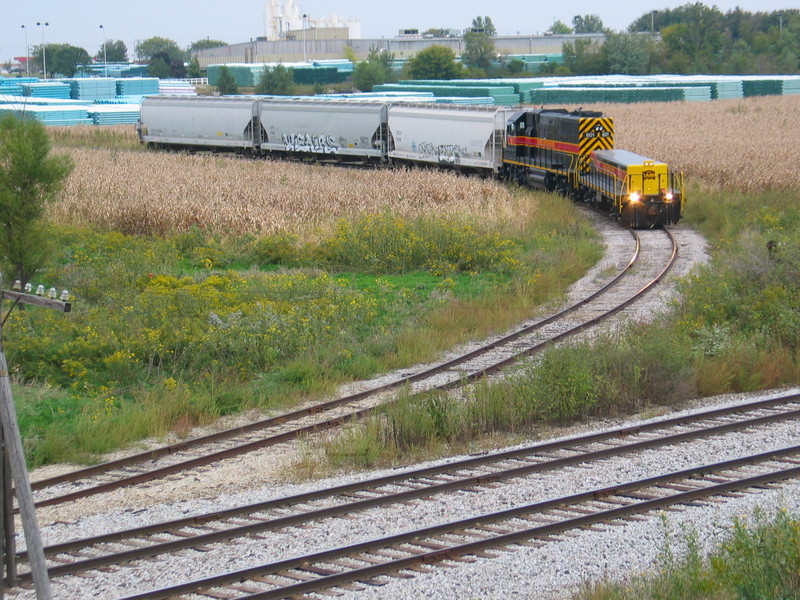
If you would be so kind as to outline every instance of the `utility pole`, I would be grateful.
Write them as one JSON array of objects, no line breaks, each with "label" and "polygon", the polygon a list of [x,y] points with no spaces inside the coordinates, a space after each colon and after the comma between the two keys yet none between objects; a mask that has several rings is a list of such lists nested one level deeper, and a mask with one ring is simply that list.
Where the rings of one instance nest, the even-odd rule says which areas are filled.
[{"label": "utility pole", "polygon": [[2,497],[4,550],[6,573],[10,584],[14,584],[17,576],[15,560],[13,508],[10,490],[9,471],[14,484],[14,493],[17,498],[37,600],[52,600],[49,577],[27,469],[26,465],[10,382],[8,367],[3,348],[2,328],[13,309],[19,305],[34,305],[69,313],[71,309],[66,290],[62,292],[61,299],[56,299],[56,291],[53,287],[44,298],[44,286],[38,286],[36,294],[26,293],[32,288],[28,283],[23,293],[21,282],[16,281],[12,290],[3,290],[0,278],[0,303],[6,299],[12,301],[12,306],[0,323],[0,419],[2,423],[2,467],[3,492]]},{"label": "utility pole", "polygon": [[102,24],[98,26],[102,30],[103,36],[103,45],[104,67],[104,77],[108,78],[108,69],[106,49],[107,41],[105,30]]},{"label": "utility pole", "polygon": [[43,79],[45,80],[47,79],[46,60],[46,46],[44,32],[46,26],[49,26],[49,22],[38,22],[35,24],[41,28],[42,40],[42,47],[43,69]]}]

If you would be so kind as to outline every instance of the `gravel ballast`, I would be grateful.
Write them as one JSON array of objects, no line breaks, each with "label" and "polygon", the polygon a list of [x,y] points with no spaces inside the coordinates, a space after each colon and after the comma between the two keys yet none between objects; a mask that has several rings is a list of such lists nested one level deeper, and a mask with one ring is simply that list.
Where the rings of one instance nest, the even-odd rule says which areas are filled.
[{"label": "gravel ballast", "polygon": [[[265,534],[263,538],[238,540],[233,544],[208,546],[204,551],[187,550],[165,558],[137,562],[122,568],[95,573],[88,577],[65,577],[53,582],[54,599],[94,598],[108,600],[155,588],[414,529],[509,508],[711,462],[716,462],[800,443],[796,422],[723,435],[709,440],[649,451],[587,467],[576,466],[556,473],[543,473],[501,485],[483,493],[454,493],[407,505],[371,510],[349,519],[328,519],[309,528]],[[800,485],[790,481],[777,489],[761,490],[717,503],[650,515],[646,520],[629,522],[600,531],[574,531],[538,548],[526,547],[500,553],[493,559],[482,558],[450,568],[438,568],[410,579],[390,579],[387,584],[345,594],[342,598],[375,599],[418,598],[443,599],[522,598],[553,600],[567,599],[581,583],[603,577],[618,578],[653,567],[668,532],[674,536],[691,528],[707,550],[730,530],[732,519],[750,515],[757,506],[769,511],[800,506]],[[297,458],[298,446],[288,444],[229,460],[189,477],[116,492],[39,511],[45,544],[211,512],[379,476],[389,471],[354,474],[299,484],[281,483],[281,468]],[[703,238],[684,226],[675,227],[681,248],[679,261],[670,277],[672,281],[707,259]],[[660,289],[624,318],[646,320],[661,311],[675,295],[669,287]],[[683,407],[685,413],[775,396],[778,392],[709,398]],[[567,437],[640,421],[609,421],[571,428],[561,434]],[[573,287],[572,296],[580,296],[582,286],[595,287],[599,271],[608,266],[600,266]],[[13,590],[8,597],[35,598],[33,590]],[[24,540],[18,535],[18,545],[24,548]]]},{"label": "gravel ballast", "polygon": [[[705,441],[691,442],[606,461],[588,468],[583,466],[532,476],[479,493],[454,493],[418,503],[371,510],[347,519],[328,519],[307,529],[293,529],[267,534],[260,540],[242,539],[233,544],[208,546],[201,552],[187,549],[176,556],[134,563],[127,568],[94,574],[90,579],[69,577],[53,582],[55,598],[81,598],[89,589],[93,598],[110,599],[195,578],[289,558],[299,554],[337,547],[426,526],[505,509],[653,475],[797,444],[800,440],[796,422],[723,435]],[[718,503],[649,515],[646,520],[630,522],[601,531],[574,531],[538,548],[519,548],[492,559],[478,558],[474,563],[460,563],[457,568],[436,568],[432,573],[416,575],[413,579],[392,579],[385,585],[347,594],[346,598],[518,598],[565,599],[583,582],[603,577],[619,578],[633,572],[652,568],[668,532],[680,536],[683,531],[693,530],[705,549],[719,541],[730,528],[731,520],[749,516],[757,506],[769,511],[782,507],[795,511],[800,504],[800,485],[792,481],[772,490],[762,490]],[[46,544],[83,536],[228,508],[362,479],[368,475],[360,474],[297,485],[271,485],[241,493],[217,497],[156,504],[144,510],[108,512],[42,528]],[[749,394],[716,399],[715,407],[741,403],[777,394]],[[16,597],[33,598],[31,591]]]}]

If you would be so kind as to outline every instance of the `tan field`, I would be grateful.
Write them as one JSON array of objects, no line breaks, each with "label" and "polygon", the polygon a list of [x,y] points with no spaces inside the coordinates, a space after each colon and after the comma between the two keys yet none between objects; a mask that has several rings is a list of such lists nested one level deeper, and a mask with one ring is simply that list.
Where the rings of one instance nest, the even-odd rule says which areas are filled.
[{"label": "tan field", "polygon": [[179,153],[70,149],[76,168],[70,177],[62,200],[53,209],[53,218],[61,222],[89,223],[130,233],[161,233],[186,230],[194,225],[230,233],[273,233],[281,231],[311,231],[338,219],[368,212],[377,212],[389,207],[397,214],[411,217],[423,214],[474,214],[492,220],[512,216],[514,201],[511,193],[494,181],[443,172],[419,170],[355,169],[299,164],[282,161],[249,160],[207,155],[185,155]]},{"label": "tan field", "polygon": [[[246,160],[217,156],[116,149],[66,148],[77,166],[68,181],[62,200],[52,208],[52,217],[58,221],[111,227],[125,232],[156,234],[185,230],[194,225],[230,233],[308,232],[343,217],[390,208],[404,217],[425,214],[472,214],[490,222],[514,216],[520,200],[497,182],[438,171],[355,170],[275,161]],[[686,174],[687,180],[739,190],[800,190],[800,95],[700,102],[595,105],[584,107],[601,110],[615,119],[616,147],[627,149],[667,163]],[[91,141],[92,132],[74,131],[63,135],[84,135]],[[132,125],[124,128],[125,135],[135,138]]]},{"label": "tan field", "polygon": [[667,163],[686,174],[687,179],[737,190],[800,190],[800,95],[704,102],[684,102],[601,105],[592,106],[615,119],[615,146],[633,151]]}]

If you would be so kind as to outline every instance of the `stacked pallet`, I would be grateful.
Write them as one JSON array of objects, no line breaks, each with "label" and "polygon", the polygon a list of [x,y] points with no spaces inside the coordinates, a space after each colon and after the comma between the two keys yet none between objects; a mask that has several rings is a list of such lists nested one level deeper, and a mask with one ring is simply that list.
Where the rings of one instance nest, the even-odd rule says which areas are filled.
[{"label": "stacked pallet", "polygon": [[485,104],[487,98],[491,98],[492,104],[501,105],[516,105],[520,103],[520,97],[513,86],[507,85],[470,85],[470,83],[462,83],[458,81],[436,82],[427,81],[422,84],[408,81],[395,84],[383,84],[374,86],[374,91],[403,91],[432,93],[435,97],[442,97],[462,99],[473,99],[473,101],[466,100],[462,103],[474,103]]},{"label": "stacked pallet", "polygon": [[160,80],[158,86],[160,96],[163,95],[197,96],[197,91],[194,85],[184,81]]},{"label": "stacked pallet", "polygon": [[134,78],[116,79],[117,91],[117,96],[127,96],[156,95],[159,93],[159,82],[158,78],[140,77]]},{"label": "stacked pallet", "polygon": [[551,64],[563,64],[563,54],[516,54],[507,56],[507,62],[514,61],[521,61],[525,66],[524,70],[527,72],[536,73],[540,72],[542,68]]},{"label": "stacked pallet", "polygon": [[0,78],[0,95],[16,95],[23,96],[23,91],[21,86],[19,83],[15,83],[15,80],[7,79]]},{"label": "stacked pallet", "polygon": [[0,113],[11,113],[23,118],[34,118],[47,125],[69,126],[83,124],[91,125],[94,121],[88,116],[87,105],[71,104],[53,104],[43,105],[26,103],[28,104],[6,104],[0,105]]},{"label": "stacked pallet", "polygon": [[742,78],[743,91],[745,97],[793,94],[800,93],[800,79],[796,76],[777,76],[773,77],[765,76],[750,76]]},{"label": "stacked pallet", "polygon": [[140,108],[139,104],[95,104],[87,108],[87,112],[94,125],[103,125],[132,124],[138,122],[140,115]]},{"label": "stacked pallet", "polygon": [[65,80],[63,81],[71,85],[71,98],[76,99],[95,100],[102,99],[115,98],[117,91],[117,83],[115,79],[111,78],[78,78]]},{"label": "stacked pallet", "polygon": [[238,87],[254,87],[262,73],[266,65],[264,64],[229,64],[227,65],[209,65],[207,70],[209,85],[215,86],[218,85],[219,77],[223,67],[227,67],[228,72],[232,75]]},{"label": "stacked pallet", "polygon": [[661,102],[678,101],[711,101],[711,90],[710,86],[686,87],[575,87],[566,86],[536,89],[529,92],[529,102],[533,104],[614,103]]},{"label": "stacked pallet", "polygon": [[21,84],[23,95],[42,98],[71,99],[71,87],[68,83],[64,83],[59,81],[48,81],[44,82],[27,83]]},{"label": "stacked pallet", "polygon": [[354,71],[354,64],[349,59],[327,59],[325,60],[316,60],[312,63],[315,67],[326,68],[333,67],[337,69],[337,71],[350,74]]},{"label": "stacked pallet", "polygon": [[351,73],[345,71],[341,71],[335,66],[300,65],[291,68],[294,83],[302,85],[327,84],[343,83]]}]

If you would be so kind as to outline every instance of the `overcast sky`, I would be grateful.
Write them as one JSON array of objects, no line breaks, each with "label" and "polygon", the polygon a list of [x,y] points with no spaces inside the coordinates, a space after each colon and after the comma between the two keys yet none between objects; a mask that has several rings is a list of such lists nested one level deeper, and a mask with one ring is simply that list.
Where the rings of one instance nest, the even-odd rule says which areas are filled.
[{"label": "overcast sky", "polygon": [[[26,36],[29,46],[41,44],[43,35],[46,43],[66,43],[85,48],[92,56],[101,48],[104,39],[125,41],[132,59],[135,43],[155,35],[174,40],[181,48],[206,37],[230,43],[244,42],[264,35],[264,0],[54,0],[4,0],[0,9],[0,62],[25,54]],[[651,11],[685,5],[688,1],[652,0],[609,0],[602,3],[586,0],[506,0],[498,3],[485,0],[394,0],[390,2],[375,0],[296,0],[303,12],[316,19],[333,14],[361,21],[362,38],[394,37],[400,28],[417,28],[421,31],[434,27],[461,29],[468,27],[475,16],[490,16],[500,35],[543,33],[558,19],[570,26],[574,15],[598,14],[607,28],[624,31],[632,21]],[[722,0],[717,2],[704,2],[725,12],[736,7],[752,12],[800,8],[800,0]],[[37,22],[48,23],[47,27],[37,26]]]}]

